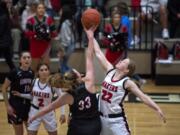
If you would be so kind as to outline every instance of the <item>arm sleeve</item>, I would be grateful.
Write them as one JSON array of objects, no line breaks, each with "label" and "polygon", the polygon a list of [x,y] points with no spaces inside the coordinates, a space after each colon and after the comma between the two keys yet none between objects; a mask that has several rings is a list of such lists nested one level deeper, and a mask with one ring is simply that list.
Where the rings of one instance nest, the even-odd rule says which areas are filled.
[{"label": "arm sleeve", "polygon": [[23,98],[27,99],[32,100],[32,95],[30,94],[20,94],[20,97]]}]

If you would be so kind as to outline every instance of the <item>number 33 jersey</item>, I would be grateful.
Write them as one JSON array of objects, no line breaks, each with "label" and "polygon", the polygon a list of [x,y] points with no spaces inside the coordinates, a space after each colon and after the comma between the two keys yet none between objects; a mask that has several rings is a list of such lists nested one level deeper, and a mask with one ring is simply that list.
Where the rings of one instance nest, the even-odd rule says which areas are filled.
[{"label": "number 33 jersey", "polygon": [[116,70],[115,69],[111,69],[107,74],[103,82],[102,82],[100,98],[100,112],[101,112],[105,115],[111,114],[115,114],[122,113],[123,111],[122,102],[123,104],[124,99],[128,92],[124,87],[125,81],[129,79],[128,77],[125,77],[119,80],[113,80],[114,75]]},{"label": "number 33 jersey", "polygon": [[99,117],[98,104],[98,100],[96,94],[97,93],[92,93],[88,92],[86,88],[84,83],[82,84],[80,84],[76,89],[71,92],[68,93],[72,95],[74,99],[74,103],[71,105],[70,106],[70,111],[72,118],[77,119],[89,119],[97,117]]}]

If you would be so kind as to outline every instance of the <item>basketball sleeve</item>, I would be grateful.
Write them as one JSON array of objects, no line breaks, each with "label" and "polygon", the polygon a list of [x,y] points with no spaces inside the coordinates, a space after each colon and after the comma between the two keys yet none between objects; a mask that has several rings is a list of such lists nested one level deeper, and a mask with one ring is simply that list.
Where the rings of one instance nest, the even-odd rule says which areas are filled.
[{"label": "basketball sleeve", "polygon": [[34,99],[33,98],[31,94],[20,94],[20,97],[23,98],[30,100]]}]

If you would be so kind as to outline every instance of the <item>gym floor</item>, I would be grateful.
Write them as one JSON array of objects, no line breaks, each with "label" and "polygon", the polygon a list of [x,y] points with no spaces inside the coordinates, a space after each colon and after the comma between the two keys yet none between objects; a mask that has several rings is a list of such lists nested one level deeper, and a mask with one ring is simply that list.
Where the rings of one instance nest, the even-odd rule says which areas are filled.
[{"label": "gym floor", "polygon": [[[179,103],[180,95],[180,86],[158,86],[154,85],[154,81],[148,80],[146,84],[142,88],[144,92],[150,96],[154,100],[155,100],[162,109],[166,115],[167,121],[166,123],[163,123],[155,112],[151,109],[142,103],[138,101],[138,99],[137,98],[135,102],[129,102],[127,98],[124,104],[124,106],[126,114],[130,129],[131,129],[132,135],[179,135],[180,133],[180,127],[179,129],[180,121],[180,101]],[[2,100],[1,93],[0,96],[1,99],[0,104],[1,108],[0,115],[0,135],[12,135],[13,133],[13,128],[7,123],[6,112],[5,108],[4,103]],[[60,125],[60,123],[58,123],[58,135],[66,135],[67,128],[67,124]],[[45,129],[44,128],[42,124],[39,130],[38,135],[43,135],[47,134]],[[58,120],[60,113],[59,109],[57,109],[56,112],[57,116],[57,120]],[[66,111],[68,115],[68,106],[66,106]]]}]

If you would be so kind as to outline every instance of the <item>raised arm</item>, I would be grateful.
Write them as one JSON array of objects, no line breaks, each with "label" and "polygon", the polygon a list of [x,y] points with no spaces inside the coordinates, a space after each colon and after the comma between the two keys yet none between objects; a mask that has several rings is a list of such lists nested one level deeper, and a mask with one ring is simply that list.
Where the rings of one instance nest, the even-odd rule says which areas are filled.
[{"label": "raised arm", "polygon": [[104,53],[102,52],[96,39],[94,38],[93,42],[94,42],[93,46],[94,44],[94,51],[97,58],[100,63],[106,72],[113,68],[113,65],[108,61],[104,55]]},{"label": "raised arm", "polygon": [[86,52],[86,68],[85,83],[86,87],[89,91],[94,93],[96,92],[95,89],[95,84],[94,86],[95,80],[94,68],[93,63],[93,53],[94,55],[93,48],[93,44],[95,27],[91,27],[93,28],[88,29],[90,30],[84,29],[88,38],[88,46]]},{"label": "raised arm", "polygon": [[149,97],[142,92],[132,80],[127,80],[125,84],[125,88],[126,88],[142,100],[144,103],[157,112],[160,117],[163,121],[165,124],[166,120],[166,119],[160,107]]}]

